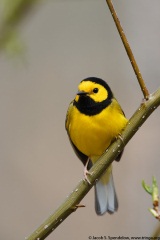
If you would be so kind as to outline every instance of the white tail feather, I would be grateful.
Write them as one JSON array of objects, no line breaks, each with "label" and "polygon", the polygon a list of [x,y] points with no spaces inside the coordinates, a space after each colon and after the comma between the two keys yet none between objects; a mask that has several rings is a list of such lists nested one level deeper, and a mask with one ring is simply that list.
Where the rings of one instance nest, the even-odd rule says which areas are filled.
[{"label": "white tail feather", "polygon": [[112,173],[111,173],[109,181],[106,185],[101,182],[101,180],[98,181],[95,186],[95,208],[96,212],[98,215],[102,215],[106,212],[111,213],[113,213],[118,210],[118,202],[115,190]]}]

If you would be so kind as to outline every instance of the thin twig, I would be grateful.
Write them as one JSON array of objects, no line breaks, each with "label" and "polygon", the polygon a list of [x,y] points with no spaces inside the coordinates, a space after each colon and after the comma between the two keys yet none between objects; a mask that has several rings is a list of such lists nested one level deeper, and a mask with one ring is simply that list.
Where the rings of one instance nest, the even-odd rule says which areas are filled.
[{"label": "thin twig", "polygon": [[49,217],[37,230],[26,239],[29,240],[43,240],[53,231],[73,212],[77,209],[80,209],[76,207],[84,197],[89,191],[95,183],[106,170],[114,160],[118,154],[122,151],[124,147],[138,130],[139,128],[146,120],[151,114],[160,104],[160,88],[155,93],[151,95],[148,101],[143,102],[135,113],[131,118],[128,123],[125,129],[121,135],[122,140],[118,138],[108,149],[99,159],[93,166],[90,171],[93,174],[89,178],[91,184],[88,184],[86,181],[82,180],[80,182],[77,186],[72,192],[61,206],[56,210],[54,214]]},{"label": "thin twig", "polygon": [[144,189],[148,194],[152,196],[152,198],[153,208],[149,208],[149,210],[154,217],[158,220],[160,221],[160,217],[159,202],[159,191],[156,178],[153,175],[152,180],[152,185],[150,186],[146,184],[144,180],[142,181],[142,185]]},{"label": "thin twig", "polygon": [[142,91],[145,99],[147,100],[149,97],[149,93],[144,81],[141,73],[135,59],[129,44],[119,20],[116,12],[113,5],[111,0],[106,0],[107,3],[113,18],[116,25],[116,26],[121,38],[127,53],[137,78]]}]

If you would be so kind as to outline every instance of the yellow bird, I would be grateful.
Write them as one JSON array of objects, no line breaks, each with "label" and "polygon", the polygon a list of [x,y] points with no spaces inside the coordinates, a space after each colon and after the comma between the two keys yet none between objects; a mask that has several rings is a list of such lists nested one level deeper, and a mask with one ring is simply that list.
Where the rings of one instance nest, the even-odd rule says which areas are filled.
[{"label": "yellow bird", "polygon": [[[90,77],[85,79],[81,81],[78,87],[78,91],[76,95],[74,100],[70,104],[67,112],[66,121],[66,129],[71,143],[76,154],[85,166],[84,171],[85,180],[89,181],[87,177],[89,173],[88,171],[91,167],[109,146],[120,134],[126,125],[128,121],[125,116],[117,100],[115,99],[111,90],[107,83],[103,80],[99,78],[94,77]],[[106,170],[106,171],[96,184],[95,187],[95,210],[98,215],[102,215],[106,212],[113,213],[118,210],[118,202],[115,190],[112,173],[112,166]],[[119,161],[121,157],[122,153],[114,160]]]}]

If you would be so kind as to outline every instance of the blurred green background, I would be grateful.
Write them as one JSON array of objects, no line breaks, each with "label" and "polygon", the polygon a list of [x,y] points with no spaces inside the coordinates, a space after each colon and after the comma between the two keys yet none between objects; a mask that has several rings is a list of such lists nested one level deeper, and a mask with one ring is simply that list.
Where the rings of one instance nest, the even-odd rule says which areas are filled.
[{"label": "blurred green background", "polygon": [[[20,240],[31,234],[65,199],[83,176],[83,167],[71,148],[64,126],[66,112],[70,101],[74,98],[79,82],[84,78],[91,76],[100,77],[107,81],[129,119],[141,103],[143,96],[123,46],[112,18],[105,1],[88,0],[82,1],[63,0],[49,1],[42,1],[30,11],[18,26],[18,31],[22,42],[26,47],[25,52],[13,60],[4,51],[0,51],[0,123],[0,238],[4,240]],[[160,121],[160,113],[158,108],[151,116],[126,147],[121,163],[114,163],[113,175],[119,200],[119,211],[113,215],[105,215],[99,218],[94,212],[94,193],[93,188],[81,203],[87,206],[78,210],[63,222],[47,239],[68,239],[85,240],[92,236],[109,236],[114,237],[118,236],[131,237],[150,236],[158,223],[147,210],[152,204],[150,196],[146,194],[141,185],[142,178],[149,184],[154,174],[160,187],[159,165],[160,157],[159,143]],[[147,86],[150,92],[156,91],[160,84],[160,1],[138,0],[114,0],[114,4],[119,17]]]}]

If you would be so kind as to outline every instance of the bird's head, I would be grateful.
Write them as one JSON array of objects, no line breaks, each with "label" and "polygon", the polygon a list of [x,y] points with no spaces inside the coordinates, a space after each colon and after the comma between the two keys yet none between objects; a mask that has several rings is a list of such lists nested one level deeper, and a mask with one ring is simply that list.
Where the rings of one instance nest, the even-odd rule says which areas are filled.
[{"label": "bird's head", "polygon": [[77,108],[83,113],[90,115],[92,115],[91,112],[95,113],[94,114],[99,112],[110,104],[113,97],[112,91],[111,90],[107,83],[103,80],[98,78],[92,77],[88,78],[87,78],[81,81],[78,87],[78,91],[75,98],[74,102]]}]

